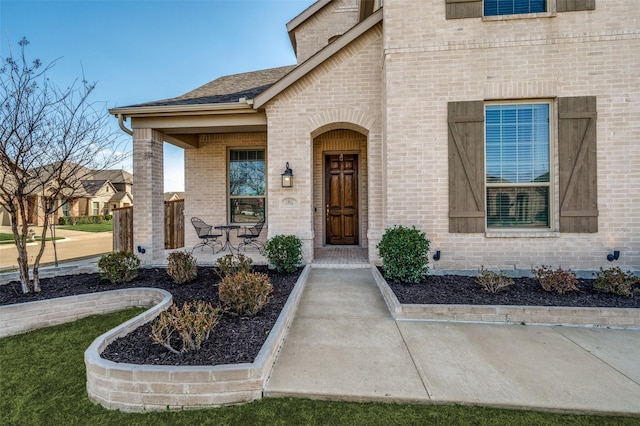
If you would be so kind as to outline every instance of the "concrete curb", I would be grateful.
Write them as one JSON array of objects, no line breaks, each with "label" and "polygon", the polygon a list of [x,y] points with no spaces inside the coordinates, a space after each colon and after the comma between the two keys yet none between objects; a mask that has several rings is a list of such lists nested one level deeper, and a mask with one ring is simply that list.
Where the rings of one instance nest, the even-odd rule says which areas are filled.
[{"label": "concrete curb", "polygon": [[520,324],[535,325],[557,325],[583,327],[603,327],[621,329],[640,329],[640,309],[628,308],[607,308],[603,307],[593,308],[559,307],[484,305],[401,304],[377,268],[373,265],[371,272],[390,312],[394,319],[399,320],[445,321],[450,322]]},{"label": "concrete curb", "polygon": [[265,384],[297,310],[298,305],[308,279],[310,267],[308,265],[302,272],[277,321],[254,362],[242,364],[209,366],[158,366],[117,363],[102,359],[99,355],[109,343],[154,318],[163,310],[157,306],[97,338],[85,352],[85,361],[87,372],[87,391],[91,400],[109,409],[118,409],[125,412],[156,411],[169,409],[200,408],[241,403],[261,399]]}]

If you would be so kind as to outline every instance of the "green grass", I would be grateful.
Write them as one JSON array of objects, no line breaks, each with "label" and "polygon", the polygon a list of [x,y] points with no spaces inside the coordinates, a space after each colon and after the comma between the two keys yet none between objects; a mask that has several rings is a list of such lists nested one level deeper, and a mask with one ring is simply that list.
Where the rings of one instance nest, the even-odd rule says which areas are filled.
[{"label": "green grass", "polygon": [[108,410],[92,403],[86,395],[83,352],[97,336],[139,313],[143,309],[131,309],[117,313],[92,317],[59,326],[34,331],[0,340],[0,425],[148,425],[152,426],[171,425],[581,425],[640,425],[640,418],[571,415],[541,412],[497,409],[451,405],[363,403],[326,402],[296,399],[269,399],[237,406],[175,412],[123,413]]},{"label": "green grass", "polygon": [[68,225],[57,225],[56,229],[70,230],[86,232],[111,232],[113,229],[113,224],[110,220],[102,223],[96,224],[90,224]]},{"label": "green grass", "polygon": [[[0,233],[0,245],[3,244],[15,244],[13,236],[13,234],[5,233]],[[35,236],[35,240],[37,241],[41,241],[41,237],[39,236]],[[45,241],[51,241],[52,239],[51,237],[47,237]],[[64,239],[63,237],[56,237],[55,240],[59,240]]]}]

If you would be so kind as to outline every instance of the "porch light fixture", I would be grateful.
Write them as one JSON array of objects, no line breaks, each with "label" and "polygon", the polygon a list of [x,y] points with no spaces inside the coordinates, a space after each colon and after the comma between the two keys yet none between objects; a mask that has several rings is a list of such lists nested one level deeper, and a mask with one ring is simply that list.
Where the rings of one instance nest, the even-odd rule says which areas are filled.
[{"label": "porch light fixture", "polygon": [[281,175],[281,184],[283,188],[289,188],[293,187],[293,172],[291,168],[290,170],[289,164],[287,161],[285,170]]},{"label": "porch light fixture", "polygon": [[620,251],[616,250],[611,254],[608,254],[607,256],[607,260],[611,262],[615,260],[618,260],[620,255]]}]

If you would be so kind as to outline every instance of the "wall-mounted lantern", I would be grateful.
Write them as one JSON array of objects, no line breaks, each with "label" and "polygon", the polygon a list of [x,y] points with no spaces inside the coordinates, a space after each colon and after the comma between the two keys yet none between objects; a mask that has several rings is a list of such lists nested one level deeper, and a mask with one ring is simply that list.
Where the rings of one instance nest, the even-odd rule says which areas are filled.
[{"label": "wall-mounted lantern", "polygon": [[283,188],[289,188],[293,187],[293,172],[291,168],[290,170],[289,164],[287,161],[285,170],[281,175],[281,183]]}]

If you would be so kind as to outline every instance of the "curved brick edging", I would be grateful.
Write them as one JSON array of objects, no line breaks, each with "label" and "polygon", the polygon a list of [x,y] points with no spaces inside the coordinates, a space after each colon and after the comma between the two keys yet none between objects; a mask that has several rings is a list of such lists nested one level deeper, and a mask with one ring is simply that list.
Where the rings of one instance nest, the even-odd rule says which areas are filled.
[{"label": "curved brick edging", "polygon": [[640,329],[640,309],[630,308],[607,308],[603,307],[593,308],[557,307],[482,305],[400,304],[397,298],[377,268],[374,265],[371,269],[375,280],[382,294],[389,311],[396,320],[415,320],[515,324],[576,326],[589,327],[602,327],[628,329]]},{"label": "curved brick edging", "polygon": [[111,313],[131,307],[144,306],[153,308],[140,315],[146,318],[155,313],[154,318],[161,311],[167,308],[172,302],[171,294],[163,290],[151,288],[136,288],[134,289],[125,289],[71,296],[11,305],[0,306],[0,338],[40,328],[71,322],[91,315]]},{"label": "curved brick edging", "polygon": [[307,265],[300,276],[279,317],[258,355],[253,363],[210,366],[159,366],[118,363],[102,359],[99,355],[109,343],[149,320],[136,317],[97,338],[85,352],[85,360],[87,376],[87,391],[90,399],[110,409],[117,409],[127,412],[190,408],[201,408],[246,402],[262,398],[263,389],[296,311],[308,277],[310,266]]}]

